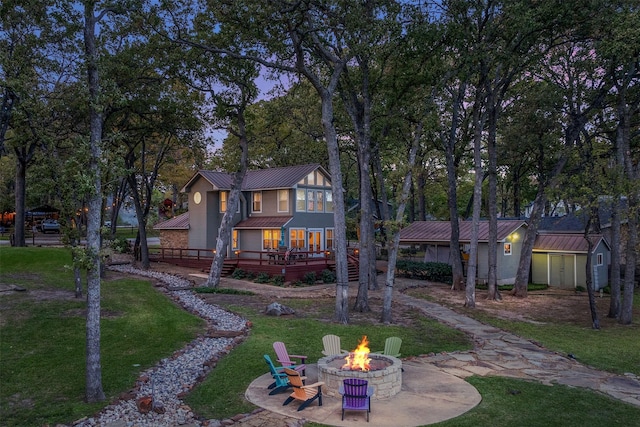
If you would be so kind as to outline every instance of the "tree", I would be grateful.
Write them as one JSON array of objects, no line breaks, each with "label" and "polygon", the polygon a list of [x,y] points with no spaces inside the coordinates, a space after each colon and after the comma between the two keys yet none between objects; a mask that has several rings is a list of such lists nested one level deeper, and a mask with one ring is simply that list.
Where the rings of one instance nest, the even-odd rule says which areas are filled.
[{"label": "tree", "polygon": [[88,203],[87,250],[90,264],[88,271],[86,334],[86,400],[91,403],[105,400],[105,396],[102,386],[100,347],[100,289],[101,281],[100,274],[101,270],[100,249],[100,226],[102,201],[100,164],[101,158],[101,141],[103,125],[103,119],[100,101],[100,85],[98,65],[98,48],[96,42],[96,26],[108,11],[104,10],[96,16],[96,3],[88,0],[84,5],[84,46],[86,58],[87,78],[89,92],[90,136],[90,147],[89,170],[94,187],[94,192],[91,196]]}]

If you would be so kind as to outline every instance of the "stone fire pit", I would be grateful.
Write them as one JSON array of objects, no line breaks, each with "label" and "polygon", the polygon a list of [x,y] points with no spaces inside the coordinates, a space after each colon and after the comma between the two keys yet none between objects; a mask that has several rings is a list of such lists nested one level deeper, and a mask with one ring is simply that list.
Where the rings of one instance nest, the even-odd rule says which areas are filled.
[{"label": "stone fire pit", "polygon": [[374,387],[373,399],[385,399],[393,396],[400,392],[402,384],[402,361],[397,358],[380,354],[373,353],[369,353],[372,369],[368,371],[350,370],[341,368],[345,363],[345,355],[335,355],[324,357],[318,360],[317,364],[318,370],[318,380],[325,383],[323,390],[324,394],[335,397],[339,397],[339,387],[344,379],[351,378],[367,379],[369,385]]}]

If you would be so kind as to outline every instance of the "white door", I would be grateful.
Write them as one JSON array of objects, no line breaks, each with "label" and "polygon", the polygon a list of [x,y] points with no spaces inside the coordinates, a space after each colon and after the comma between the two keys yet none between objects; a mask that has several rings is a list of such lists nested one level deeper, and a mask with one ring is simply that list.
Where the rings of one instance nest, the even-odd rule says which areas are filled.
[{"label": "white door", "polygon": [[307,249],[310,253],[309,256],[320,256],[323,254],[320,252],[324,250],[324,236],[323,238],[324,230],[322,229],[308,229],[307,234]]}]

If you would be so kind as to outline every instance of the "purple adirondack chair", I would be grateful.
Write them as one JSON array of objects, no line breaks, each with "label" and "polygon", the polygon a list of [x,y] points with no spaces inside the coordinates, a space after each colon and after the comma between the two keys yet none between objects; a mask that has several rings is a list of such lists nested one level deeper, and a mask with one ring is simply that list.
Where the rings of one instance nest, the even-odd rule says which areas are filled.
[{"label": "purple adirondack chair", "polygon": [[345,411],[366,411],[367,423],[369,420],[369,414],[371,410],[371,406],[370,399],[374,392],[374,388],[368,385],[368,381],[361,379],[352,378],[348,379],[345,379],[339,388],[339,392],[342,396],[342,420],[344,420]]},{"label": "purple adirondack chair", "polygon": [[[290,355],[287,350],[285,344],[282,342],[274,342],[273,347],[277,357],[277,360],[283,367],[287,367],[295,370],[299,372],[304,376],[306,367],[305,363],[307,356],[301,355]],[[295,363],[297,362],[290,360],[293,359],[299,359],[300,363]]]}]

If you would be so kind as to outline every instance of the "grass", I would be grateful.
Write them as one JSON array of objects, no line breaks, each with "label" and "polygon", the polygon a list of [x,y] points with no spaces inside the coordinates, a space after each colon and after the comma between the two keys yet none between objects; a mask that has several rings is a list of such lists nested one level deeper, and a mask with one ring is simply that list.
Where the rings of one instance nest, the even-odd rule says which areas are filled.
[{"label": "grass", "polygon": [[[89,405],[83,402],[84,384],[84,301],[74,300],[71,272],[63,266],[71,260],[66,249],[0,247],[0,284],[23,286],[29,292],[0,295],[0,424],[4,426],[34,426],[69,422],[94,413],[104,405]],[[272,353],[272,342],[285,338],[289,352],[309,355],[311,364],[320,356],[322,335],[332,333],[341,336],[343,348],[353,348],[366,333],[374,350],[382,350],[386,336],[401,336],[403,357],[428,353],[471,349],[471,343],[460,333],[426,318],[416,311],[407,311],[405,320],[412,327],[384,326],[352,314],[351,325],[332,324],[333,305],[310,299],[280,299],[281,303],[308,315],[275,317],[263,315],[258,305],[238,304],[239,300],[259,297],[240,293],[234,296],[222,292],[202,295],[214,301],[237,298],[235,303],[219,303],[247,318],[253,325],[248,338],[221,360],[204,382],[187,397],[187,403],[201,416],[219,419],[252,411],[255,407],[243,399],[248,383],[268,371],[261,354]],[[179,309],[145,280],[110,279],[103,281],[102,357],[103,385],[109,401],[132,387],[139,373],[182,346],[203,330],[203,322]],[[484,399],[477,407],[463,415],[438,426],[603,426],[640,426],[640,409],[591,391],[498,377],[471,377],[466,380],[478,389]],[[544,326],[487,318],[482,320],[540,342],[548,348],[575,354],[580,361],[593,365],[619,372],[638,372],[639,345],[636,325],[597,332],[571,326],[548,323]]]},{"label": "grass", "polygon": [[[69,422],[91,414],[105,404],[84,404],[85,369],[85,299],[78,300],[73,297],[73,282],[71,272],[63,266],[71,261],[69,253],[66,249],[37,248],[0,248],[1,273],[0,284],[23,286],[29,291],[0,296],[2,311],[0,319],[0,416],[2,426],[31,426]],[[140,372],[156,364],[161,358],[169,356],[204,330],[204,322],[177,307],[144,280],[104,280],[101,287],[102,295],[101,346],[103,387],[109,401],[133,386]]]},{"label": "grass", "polygon": [[[252,411],[255,407],[244,399],[244,393],[249,384],[268,370],[261,355],[268,354],[273,355],[272,342],[286,339],[287,350],[292,354],[304,354],[309,356],[307,363],[315,363],[321,355],[323,334],[336,334],[342,338],[342,347],[347,349],[356,347],[363,335],[367,336],[372,350],[382,350],[386,336],[398,336],[403,339],[402,350],[403,357],[428,353],[471,349],[472,345],[464,335],[459,332],[441,325],[414,312],[414,328],[365,324],[342,325],[324,322],[311,318],[298,318],[266,316],[246,307],[232,306],[228,308],[244,316],[253,324],[249,338],[221,361],[202,384],[197,387],[187,398],[186,402],[199,414],[206,417],[219,419]],[[310,300],[278,300],[282,304],[298,309]]]}]

